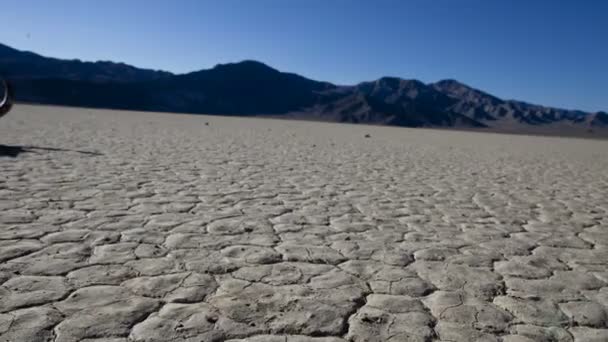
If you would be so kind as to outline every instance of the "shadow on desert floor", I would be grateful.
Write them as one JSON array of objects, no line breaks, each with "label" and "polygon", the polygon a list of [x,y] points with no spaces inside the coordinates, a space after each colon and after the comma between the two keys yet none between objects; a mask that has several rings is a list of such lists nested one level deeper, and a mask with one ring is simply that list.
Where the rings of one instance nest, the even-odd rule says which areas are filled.
[{"label": "shadow on desert floor", "polygon": [[45,151],[60,152],[72,152],[94,156],[100,156],[104,154],[92,151],[87,151],[67,149],[49,147],[31,146],[26,145],[22,146],[18,145],[4,145],[0,144],[0,158],[5,156],[14,158],[18,156],[23,153],[41,153]]}]

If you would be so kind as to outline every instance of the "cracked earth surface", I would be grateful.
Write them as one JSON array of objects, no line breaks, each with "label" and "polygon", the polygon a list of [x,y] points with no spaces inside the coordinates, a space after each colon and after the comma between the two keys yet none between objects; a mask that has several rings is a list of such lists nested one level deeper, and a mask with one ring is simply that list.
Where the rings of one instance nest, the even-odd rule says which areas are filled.
[{"label": "cracked earth surface", "polygon": [[20,105],[0,122],[0,144],[32,146],[15,157],[0,157],[0,341],[112,342],[203,341],[261,342],[430,341],[608,341],[608,141],[597,141],[270,120],[90,110]]}]

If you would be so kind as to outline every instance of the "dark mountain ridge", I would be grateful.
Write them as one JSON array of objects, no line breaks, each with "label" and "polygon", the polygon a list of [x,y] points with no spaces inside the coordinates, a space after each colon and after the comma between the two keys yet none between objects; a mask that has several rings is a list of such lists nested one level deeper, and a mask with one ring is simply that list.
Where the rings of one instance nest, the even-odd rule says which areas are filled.
[{"label": "dark mountain ridge", "polygon": [[107,61],[85,62],[78,60],[67,60],[45,57],[39,55],[31,52],[17,50],[0,43],[0,70],[6,78],[26,79],[55,78],[82,81],[105,82],[123,82],[146,81],[154,80],[172,76],[170,72],[144,69],[137,68],[123,63],[116,63]]},{"label": "dark mountain ridge", "polygon": [[169,72],[141,69],[121,63],[105,62],[86,62],[43,57],[33,53],[16,50],[0,44],[0,73],[14,84],[17,101],[34,103],[104,108],[229,115],[261,115],[291,117],[339,122],[379,124],[413,127],[441,127],[486,128],[500,131],[543,132],[548,131],[563,134],[597,131],[608,132],[608,116],[605,112],[591,113],[540,106],[512,100],[504,100],[451,79],[428,84],[415,80],[387,77],[351,86],[339,86],[306,78],[296,74],[281,72],[257,61],[248,60],[237,63],[219,64],[212,68],[178,75]]}]

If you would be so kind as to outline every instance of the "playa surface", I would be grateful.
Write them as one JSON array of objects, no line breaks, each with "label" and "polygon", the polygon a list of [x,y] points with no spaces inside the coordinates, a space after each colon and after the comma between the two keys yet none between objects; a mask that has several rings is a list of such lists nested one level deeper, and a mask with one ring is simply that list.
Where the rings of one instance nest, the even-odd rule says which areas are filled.
[{"label": "playa surface", "polygon": [[608,341],[608,141],[525,136],[256,119],[112,111],[18,105],[0,123],[0,237],[0,341],[113,342],[140,341],[273,341],[292,342],[387,341]]}]

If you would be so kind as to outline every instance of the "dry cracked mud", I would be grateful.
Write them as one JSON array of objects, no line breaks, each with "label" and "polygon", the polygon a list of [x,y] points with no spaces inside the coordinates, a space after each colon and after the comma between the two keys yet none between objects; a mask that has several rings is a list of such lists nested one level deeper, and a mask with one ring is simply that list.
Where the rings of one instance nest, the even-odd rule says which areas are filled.
[{"label": "dry cracked mud", "polygon": [[608,341],[608,141],[505,135],[272,120],[109,111],[18,105],[0,124],[0,212],[0,342],[91,342],[230,341],[234,342],[491,341],[514,342],[537,341]]}]

